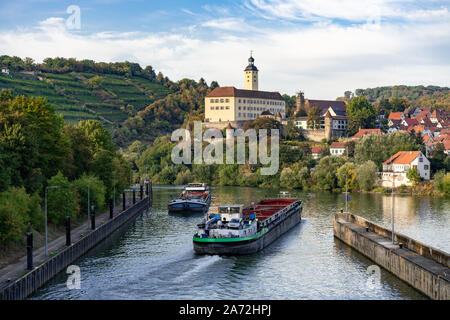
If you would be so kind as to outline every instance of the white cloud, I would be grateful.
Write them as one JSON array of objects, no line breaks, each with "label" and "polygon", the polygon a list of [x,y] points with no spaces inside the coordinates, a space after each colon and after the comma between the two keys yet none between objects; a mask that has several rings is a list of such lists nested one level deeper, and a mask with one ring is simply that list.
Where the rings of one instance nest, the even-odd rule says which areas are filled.
[{"label": "white cloud", "polygon": [[195,35],[183,33],[105,32],[90,34],[77,33],[66,30],[64,19],[48,18],[33,29],[10,30],[0,33],[0,52],[4,54],[31,57],[39,61],[50,56],[75,57],[79,59],[92,59],[98,61],[136,61],[142,66],[151,65],[173,80],[184,78],[198,79],[203,76],[208,82],[216,80],[222,85],[243,86],[243,73],[250,50],[254,50],[255,63],[260,70],[260,89],[291,94],[302,88],[308,98],[334,99],[346,90],[396,84],[414,84],[450,86],[450,21],[437,20],[416,23],[342,26],[327,23],[310,26],[295,26],[276,30],[264,29],[254,32],[231,34],[226,31],[240,28],[247,22],[237,19],[218,20],[216,25],[210,21],[196,27],[202,29],[216,28],[224,34],[205,39]]}]

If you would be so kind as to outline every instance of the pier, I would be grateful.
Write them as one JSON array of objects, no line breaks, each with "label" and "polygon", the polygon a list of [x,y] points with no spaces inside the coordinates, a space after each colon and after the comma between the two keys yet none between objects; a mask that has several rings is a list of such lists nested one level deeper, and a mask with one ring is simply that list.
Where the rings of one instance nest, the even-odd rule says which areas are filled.
[{"label": "pier", "polygon": [[[42,247],[37,250],[31,260],[35,261],[37,265],[31,270],[27,270],[27,265],[30,257],[25,256],[17,263],[0,270],[0,300],[18,300],[26,298],[76,260],[109,236],[116,230],[130,220],[151,206],[153,198],[152,195],[152,185],[151,182],[146,185],[145,195],[143,190],[143,186],[140,186],[140,190],[132,189],[129,190],[128,201],[123,197],[123,206],[111,207],[109,212],[106,212],[97,218],[97,228],[95,225],[95,219],[92,219],[91,230],[86,230],[85,224],[79,227],[68,234],[57,239],[49,244],[49,249],[53,253],[46,257]],[[68,245],[66,242],[70,238],[79,240]],[[122,207],[123,211],[119,212]]]},{"label": "pier", "polygon": [[334,236],[353,248],[430,298],[436,300],[450,300],[450,258],[448,254],[442,251],[426,245],[404,235],[394,232],[394,245],[391,240],[392,236],[391,231],[381,226],[371,222],[363,218],[352,214],[340,212],[334,214],[333,224]]}]

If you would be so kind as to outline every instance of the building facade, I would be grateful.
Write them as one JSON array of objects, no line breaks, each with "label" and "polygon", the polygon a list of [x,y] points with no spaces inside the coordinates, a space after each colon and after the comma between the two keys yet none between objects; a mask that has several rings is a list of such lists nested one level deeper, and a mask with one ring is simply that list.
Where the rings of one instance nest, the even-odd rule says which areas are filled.
[{"label": "building facade", "polygon": [[383,165],[382,179],[383,179],[382,185],[385,187],[392,187],[392,181],[394,182],[394,186],[397,187],[401,185],[410,185],[413,183],[407,177],[407,173],[410,168],[417,168],[420,177],[425,180],[430,180],[430,161],[419,151],[400,151],[384,162]]},{"label": "building facade", "polygon": [[269,112],[273,115],[281,115],[281,119],[285,119],[286,115],[286,108],[284,99],[279,92],[258,91],[258,70],[254,64],[254,57],[249,57],[249,64],[244,71],[245,89],[238,89],[234,87],[219,87],[210,92],[205,98],[205,117],[204,122],[206,126],[213,126],[217,127],[218,123],[223,123],[224,128],[228,122],[243,123],[249,120],[253,120]]}]

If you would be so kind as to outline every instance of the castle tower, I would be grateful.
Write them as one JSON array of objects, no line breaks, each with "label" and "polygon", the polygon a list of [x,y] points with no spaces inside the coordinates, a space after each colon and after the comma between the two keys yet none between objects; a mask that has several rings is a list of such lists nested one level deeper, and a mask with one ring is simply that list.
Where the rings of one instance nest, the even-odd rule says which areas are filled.
[{"label": "castle tower", "polygon": [[302,109],[306,111],[305,108],[305,102],[304,95],[303,91],[299,91],[298,93],[297,91],[296,102],[296,112],[298,112]]},{"label": "castle tower", "polygon": [[325,126],[325,136],[327,140],[331,140],[332,136],[332,117],[329,111],[326,112],[324,122]]},{"label": "castle tower", "polygon": [[245,77],[245,84],[244,88],[247,90],[258,90],[258,70],[254,64],[254,59],[251,54],[250,58],[248,60],[249,63],[247,67],[246,67],[244,71]]}]

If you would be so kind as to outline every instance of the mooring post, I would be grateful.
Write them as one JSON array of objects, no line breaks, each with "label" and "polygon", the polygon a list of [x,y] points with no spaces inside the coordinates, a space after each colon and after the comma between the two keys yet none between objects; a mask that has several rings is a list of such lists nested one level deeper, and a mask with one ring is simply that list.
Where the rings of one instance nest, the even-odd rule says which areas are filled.
[{"label": "mooring post", "polygon": [[133,190],[133,206],[136,202],[136,193],[134,187]]},{"label": "mooring post", "polygon": [[143,185],[140,185],[140,200],[144,199],[143,198]]},{"label": "mooring post", "polygon": [[71,244],[71,220],[70,216],[66,216],[66,246],[70,246]]},{"label": "mooring post", "polygon": [[145,191],[147,197],[149,194],[149,182],[148,182],[146,183],[145,184]]},{"label": "mooring post", "polygon": [[113,219],[113,214],[114,208],[113,199],[111,199],[110,198],[109,203],[110,219]]},{"label": "mooring post", "polygon": [[94,230],[95,230],[95,208],[96,207],[92,206],[91,211],[91,229]]},{"label": "mooring post", "polygon": [[127,210],[126,209],[126,200],[125,191],[124,191],[122,196],[123,202],[123,211]]},{"label": "mooring post", "polygon": [[150,202],[154,201],[153,200],[152,185],[152,181],[150,180],[149,192]]},{"label": "mooring post", "polygon": [[27,233],[27,268],[28,270],[32,270],[33,268],[33,234],[31,233]]}]

